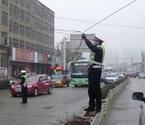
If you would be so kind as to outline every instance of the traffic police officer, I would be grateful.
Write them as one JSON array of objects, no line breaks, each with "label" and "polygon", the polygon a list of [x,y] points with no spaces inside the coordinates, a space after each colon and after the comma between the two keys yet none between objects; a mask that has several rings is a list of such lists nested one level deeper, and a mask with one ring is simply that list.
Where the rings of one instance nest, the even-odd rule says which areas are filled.
[{"label": "traffic police officer", "polygon": [[21,92],[22,100],[22,104],[28,103],[27,102],[27,85],[26,80],[27,82],[26,77],[26,71],[25,70],[21,70],[21,75],[20,73],[19,79],[21,80],[20,85],[21,83]]},{"label": "traffic police officer", "polygon": [[84,110],[88,112],[95,111],[97,112],[95,113],[99,113],[101,110],[101,98],[102,100],[101,94],[100,79],[101,81],[102,66],[104,65],[102,65],[104,54],[104,47],[102,45],[103,41],[100,39],[96,37],[94,37],[93,42],[94,40],[94,44],[90,42],[87,38],[85,34],[82,34],[82,38],[85,42],[88,47],[91,51],[90,59],[90,63],[91,63],[89,68],[88,71],[88,83],[89,81],[88,87],[89,103],[89,107]]}]

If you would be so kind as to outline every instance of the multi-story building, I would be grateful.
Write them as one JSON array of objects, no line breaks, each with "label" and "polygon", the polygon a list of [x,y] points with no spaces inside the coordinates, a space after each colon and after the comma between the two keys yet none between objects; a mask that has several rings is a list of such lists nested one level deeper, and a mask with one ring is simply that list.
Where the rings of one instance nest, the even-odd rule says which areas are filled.
[{"label": "multi-story building", "polygon": [[54,12],[37,0],[0,0],[0,67],[6,67],[7,71],[10,76],[15,75],[20,72],[20,70],[24,69],[29,72],[44,73],[48,73],[48,64],[50,64],[49,57],[53,57],[54,43]]}]

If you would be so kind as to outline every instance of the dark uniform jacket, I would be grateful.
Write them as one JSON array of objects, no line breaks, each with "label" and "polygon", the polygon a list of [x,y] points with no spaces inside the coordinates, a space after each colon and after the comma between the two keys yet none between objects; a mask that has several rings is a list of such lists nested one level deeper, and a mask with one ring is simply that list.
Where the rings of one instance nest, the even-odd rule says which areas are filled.
[{"label": "dark uniform jacket", "polygon": [[103,53],[104,55],[103,50],[101,46],[102,45],[94,45],[87,39],[85,39],[85,41],[87,45],[90,49],[95,55],[94,56],[94,61],[102,63],[103,61]]}]

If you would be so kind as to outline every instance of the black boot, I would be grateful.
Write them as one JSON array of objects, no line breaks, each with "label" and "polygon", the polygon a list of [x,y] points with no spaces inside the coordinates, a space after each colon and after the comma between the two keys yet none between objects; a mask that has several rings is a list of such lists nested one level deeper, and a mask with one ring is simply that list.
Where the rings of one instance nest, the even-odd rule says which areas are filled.
[{"label": "black boot", "polygon": [[89,107],[83,110],[89,112],[95,111],[95,108],[93,107]]},{"label": "black boot", "polygon": [[101,112],[101,109],[96,109],[96,114]]}]

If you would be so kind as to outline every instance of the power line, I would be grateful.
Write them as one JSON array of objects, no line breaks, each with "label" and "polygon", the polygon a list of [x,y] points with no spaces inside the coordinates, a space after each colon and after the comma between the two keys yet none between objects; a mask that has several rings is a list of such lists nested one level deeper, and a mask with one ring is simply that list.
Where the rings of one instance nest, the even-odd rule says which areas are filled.
[{"label": "power line", "polygon": [[136,1],[136,0],[133,1],[120,8],[114,12],[110,14],[96,23],[91,26],[84,31],[84,34],[86,32],[98,24],[102,22],[115,14],[123,9],[127,7]]},{"label": "power line", "polygon": [[65,20],[78,22],[89,23],[93,23],[95,22],[89,21],[88,21],[77,19],[65,17],[56,16],[56,18],[57,18]]},{"label": "power line", "polygon": [[71,32],[82,33],[81,31],[71,30],[59,29],[55,29],[53,30],[64,31]]},{"label": "power line", "polygon": [[[139,29],[143,29],[144,31],[145,27],[141,26],[136,26],[124,25],[114,24],[100,23],[100,25],[110,26],[115,27],[126,28]],[[56,17],[64,20],[65,20],[77,22],[87,23],[92,24],[96,22],[91,21],[81,20],[72,18],[62,17],[58,16]]]},{"label": "power line", "polygon": [[[100,23],[113,15],[121,10],[125,8],[136,1],[137,0],[135,0],[122,7],[116,11],[104,18],[90,27],[85,30],[84,32],[88,31],[90,29],[96,25]],[[28,28],[43,29],[49,30],[64,31],[69,32],[82,33],[81,31],[72,30],[60,29],[53,29],[55,28],[50,29],[41,27],[26,27]],[[117,27],[133,28],[140,29],[145,29],[145,27],[138,27],[140,26],[133,27],[125,25],[124,26],[122,25],[108,24],[102,24],[100,25],[105,25]],[[89,23],[93,23],[93,22],[81,20],[71,18],[61,17],[56,17],[59,18],[67,20],[71,20],[81,22]]]},{"label": "power line", "polygon": [[51,31],[52,30],[61,31],[72,32],[79,33],[83,33],[80,31],[76,30],[72,30],[60,29],[51,28],[47,28],[45,27],[46,28],[42,27],[37,27],[29,26],[25,26],[25,28],[28,28],[39,29]]},{"label": "power line", "polygon": [[[136,0],[133,1],[120,8],[114,12],[105,17],[91,26],[87,28],[84,32],[85,33],[86,32],[98,24],[99,24],[105,20],[112,16],[123,9],[127,7],[136,1]],[[79,49],[82,43],[83,39],[81,39],[81,41],[78,47],[78,49]]]}]

